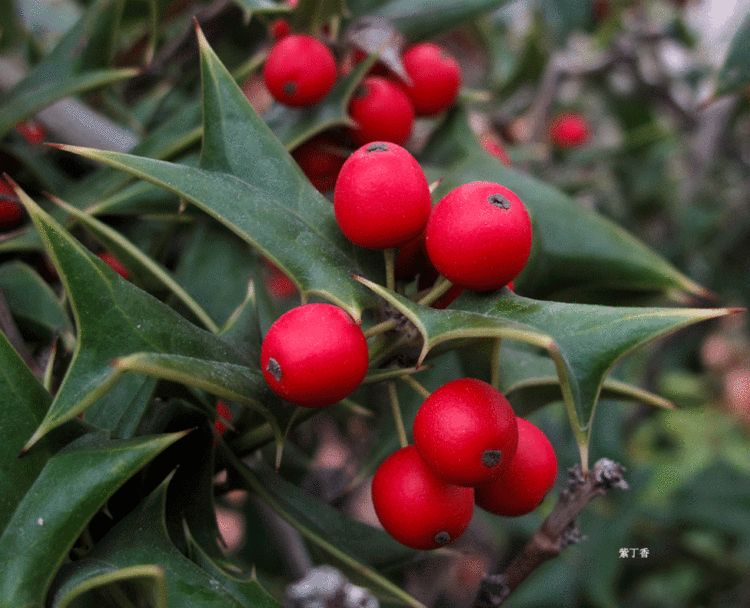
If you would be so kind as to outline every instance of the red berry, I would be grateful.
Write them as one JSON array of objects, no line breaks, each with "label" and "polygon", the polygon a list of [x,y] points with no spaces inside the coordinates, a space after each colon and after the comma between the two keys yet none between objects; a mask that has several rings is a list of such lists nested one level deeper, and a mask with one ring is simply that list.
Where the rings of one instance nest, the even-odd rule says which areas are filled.
[{"label": "red berry", "polygon": [[379,249],[399,246],[418,236],[425,229],[431,210],[431,201],[428,182],[418,162],[407,150],[393,143],[378,141],[367,144],[355,151],[344,164],[339,174],[334,193],[334,208],[337,222],[348,239],[360,246]]},{"label": "red berry", "polygon": [[416,549],[433,549],[451,542],[460,536],[469,525],[473,512],[473,489],[449,484],[437,477],[424,462],[414,446],[408,446],[392,454],[378,468],[372,481],[372,497],[376,513],[381,523],[388,533],[401,543]]},{"label": "red berry", "polygon": [[227,429],[226,423],[231,421],[234,418],[231,409],[221,400],[216,403],[216,415],[217,415],[214,427],[216,431],[219,435],[223,435]]},{"label": "red berry", "polygon": [[580,146],[587,142],[590,136],[590,132],[588,124],[584,117],[576,113],[566,113],[558,116],[552,123],[550,127],[550,136],[554,144],[561,148],[572,148]]},{"label": "red berry", "polygon": [[0,229],[9,228],[14,226],[22,220],[23,216],[23,209],[13,189],[4,179],[0,178]]},{"label": "red berry", "polygon": [[499,476],[491,481],[476,488],[476,502],[482,508],[498,515],[513,516],[523,515],[532,511],[540,504],[546,494],[553,487],[557,474],[557,460],[554,449],[545,434],[533,424],[521,418],[517,418],[518,436],[518,443],[515,455],[508,463],[503,466]]},{"label": "red berry", "polygon": [[329,48],[313,37],[306,35],[290,35],[275,43],[268,56],[263,73],[266,84],[273,97],[281,103],[296,107],[312,105],[322,100],[332,88],[336,79],[337,69],[334,57]]},{"label": "red berry", "polygon": [[294,282],[276,266],[268,260],[264,260],[268,271],[268,275],[266,279],[266,286],[270,294],[277,298],[287,298],[297,294],[297,288]]},{"label": "red berry", "polygon": [[411,46],[403,55],[402,60],[404,68],[411,80],[411,85],[403,85],[411,101],[417,115],[433,115],[449,109],[454,103],[458,95],[461,83],[461,70],[457,61],[438,45],[430,43],[422,43]]},{"label": "red berry", "polygon": [[513,457],[518,439],[515,414],[506,398],[497,390],[487,383],[476,379],[464,378],[446,383],[430,395],[418,410],[414,423],[414,443],[423,459],[441,478],[450,483],[463,486],[473,486],[488,481],[500,473],[500,465]]},{"label": "red berry", "polygon": [[427,251],[431,261],[438,271],[455,284],[465,288],[482,291],[500,288],[516,277],[524,267],[530,254],[532,241],[532,226],[527,210],[516,194],[502,185],[489,182],[471,182],[449,192],[434,208],[428,223],[426,235]]},{"label": "red berry", "polygon": [[349,113],[357,125],[352,131],[352,136],[357,144],[362,145],[376,140],[389,141],[401,145],[407,141],[411,133],[414,119],[414,109],[408,97],[400,87],[387,79],[376,76],[372,76],[365,79],[355,93],[349,107]]},{"label": "red berry", "polygon": [[272,22],[269,29],[274,40],[279,40],[287,36],[291,33],[291,27],[288,21],[282,18],[278,18]]},{"label": "red berry", "polygon": [[279,396],[293,403],[306,407],[322,407],[338,402],[356,389],[365,376],[368,365],[367,342],[361,329],[344,310],[333,305],[316,303],[297,307],[285,313],[272,324],[263,341],[261,351],[261,365],[263,374],[270,388]]},{"label": "red berry", "polygon": [[16,131],[31,145],[39,145],[43,143],[46,137],[46,131],[42,124],[34,120],[28,120],[17,124],[15,127]]},{"label": "red berry", "polygon": [[334,150],[335,143],[328,137],[319,136],[301,145],[293,151],[292,156],[317,190],[321,192],[328,192],[334,188],[340,170],[346,158]]},{"label": "red berry", "polygon": [[395,261],[395,275],[398,280],[410,280],[419,275],[419,287],[428,286],[433,284],[439,275],[430,262],[425,249],[425,235],[423,231],[416,237],[408,241],[400,246]]},{"label": "red berry", "polygon": [[96,255],[113,270],[122,277],[128,281],[130,278],[130,274],[128,270],[119,259],[109,252],[102,252]]}]

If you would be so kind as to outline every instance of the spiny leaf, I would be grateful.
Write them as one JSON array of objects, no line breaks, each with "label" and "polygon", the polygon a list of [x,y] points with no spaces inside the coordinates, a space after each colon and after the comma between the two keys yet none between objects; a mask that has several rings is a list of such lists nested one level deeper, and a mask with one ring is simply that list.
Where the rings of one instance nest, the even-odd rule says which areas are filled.
[{"label": "spiny leaf", "polygon": [[498,293],[481,294],[466,292],[445,311],[419,305],[383,287],[365,279],[359,280],[389,302],[415,325],[424,339],[420,362],[436,347],[449,341],[495,337],[507,338],[544,348],[554,361],[571,423],[580,445],[587,445],[589,429],[604,379],[614,364],[622,357],[639,346],[691,324],[733,313],[737,309],[696,309],[613,307],[540,301],[522,297],[506,289]]},{"label": "spiny leaf", "polygon": [[19,504],[0,539],[0,596],[7,606],[41,606],[53,577],[88,522],[119,487],[165,448],[184,436],[184,432],[161,436],[122,441],[111,441],[95,435],[87,435],[77,440],[50,458]]},{"label": "spiny leaf", "polygon": [[[241,355],[217,337],[194,326],[170,308],[122,278],[89,252],[18,187],[17,192],[32,219],[65,286],[74,313],[78,335],[78,340],[71,364],[50,408],[40,426],[26,445],[27,449],[47,432],[82,412],[110,389],[118,379],[111,371],[111,360],[145,350],[208,358],[219,361],[234,362],[244,360]],[[128,394],[136,393],[148,379],[134,376],[123,380],[129,384]]]},{"label": "spiny leaf", "polygon": [[114,584],[141,582],[148,586],[148,590],[144,589],[140,592],[152,602],[148,604],[154,608],[168,608],[167,589],[163,570],[160,565],[150,564],[138,565],[122,568],[116,568],[104,563],[94,564],[87,570],[73,567],[69,568],[72,572],[68,575],[63,568],[59,583],[59,588],[55,590],[53,608],[68,608],[76,605],[79,600],[88,594]]},{"label": "spiny leaf", "polygon": [[192,168],[135,156],[62,145],[65,150],[108,164],[165,188],[188,200],[226,226],[269,258],[298,285],[303,295],[319,295],[345,308],[355,319],[359,319],[363,308],[371,302],[371,296],[351,279],[351,274],[367,269],[374,270],[370,274],[380,275],[378,256],[359,250],[345,239],[337,227],[330,204],[316,191],[267,126],[253,110],[239,88],[199,32],[203,86],[204,120],[204,141],[201,159],[202,168]]}]

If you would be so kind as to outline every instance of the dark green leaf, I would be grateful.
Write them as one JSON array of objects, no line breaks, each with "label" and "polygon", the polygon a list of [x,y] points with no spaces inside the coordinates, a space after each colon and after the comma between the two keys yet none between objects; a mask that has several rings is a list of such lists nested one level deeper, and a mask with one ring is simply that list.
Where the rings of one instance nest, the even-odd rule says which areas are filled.
[{"label": "dark green leaf", "polygon": [[67,339],[72,339],[72,326],[67,314],[59,300],[47,283],[30,267],[19,261],[12,261],[0,266],[0,287],[14,316],[22,327],[28,327],[36,333],[46,336],[56,335],[65,332],[71,334]]},{"label": "dark green leaf", "polygon": [[148,598],[150,608],[168,608],[167,589],[163,570],[157,565],[139,565],[123,568],[115,568],[105,563],[93,564],[89,569],[72,567],[61,569],[62,575],[59,579],[59,587],[55,590],[53,608],[66,608],[77,606],[78,601],[89,595],[102,594],[90,599],[96,605],[102,605],[102,601],[111,600],[106,594],[106,588],[111,585],[119,585],[140,583],[139,592],[139,597]]},{"label": "dark green leaf", "polygon": [[53,577],[86,524],[120,486],[159,453],[185,434],[175,434],[121,441],[112,441],[92,435],[82,437],[51,457],[16,509],[0,539],[0,596],[8,606],[41,606]]},{"label": "dark green leaf", "polygon": [[410,38],[428,38],[459,25],[464,22],[504,5],[508,0],[425,0],[354,0],[347,3],[354,16],[369,14],[379,15],[393,21],[397,28]]},{"label": "dark green leaf", "polygon": [[123,154],[67,146],[63,149],[106,163],[170,190],[187,199],[225,225],[268,257],[298,285],[304,295],[319,295],[345,308],[358,320],[364,307],[372,301],[371,296],[350,278],[365,266],[379,268],[379,257],[358,249],[344,238],[336,224],[330,203],[316,191],[270,130],[252,109],[242,92],[199,33],[203,80],[204,138],[200,169]]},{"label": "dark green leaf", "polygon": [[329,22],[333,17],[340,16],[346,11],[346,4],[345,0],[299,0],[294,12],[292,21],[295,29],[302,31],[316,31]]},{"label": "dark green leaf", "polygon": [[44,441],[31,453],[24,458],[18,458],[20,450],[42,420],[51,398],[14,350],[2,332],[0,332],[0,435],[3,439],[0,443],[0,533],[4,530],[18,504],[41,470],[51,453],[49,446]]},{"label": "dark green leaf", "polygon": [[[27,445],[31,445],[51,429],[76,416],[108,391],[118,379],[110,365],[113,359],[144,350],[207,358],[218,361],[234,362],[243,360],[242,355],[215,336],[194,326],[174,311],[121,277],[88,251],[24,193],[18,190],[21,200],[25,205],[66,288],[75,317],[79,338],[72,362],[44,420]],[[136,378],[125,378],[130,385],[129,395],[141,389]],[[145,384],[148,380],[141,377],[140,382]]]},{"label": "dark green leaf", "polygon": [[737,312],[730,309],[696,309],[615,307],[539,301],[519,296],[506,289],[501,292],[482,294],[466,292],[445,311],[419,305],[377,284],[361,279],[361,281],[403,313],[417,328],[425,340],[420,361],[432,350],[443,343],[455,340],[498,337],[519,341],[546,350],[554,362],[572,427],[581,446],[587,445],[591,422],[604,379],[614,364],[622,357],[642,344],[697,322]]},{"label": "dark green leaf", "polygon": [[[164,573],[170,606],[177,608],[262,608],[277,606],[275,602],[265,593],[256,581],[256,594],[238,593],[228,576],[221,577],[215,572],[208,572],[191,561],[175,548],[168,536],[164,517],[168,482],[165,482],[132,512],[115,526],[96,546],[87,558],[78,562],[71,568],[69,575],[79,581],[100,573],[103,563],[113,569],[119,569],[149,564],[158,565]],[[139,530],[135,536],[132,530]],[[64,583],[63,590],[69,586]]]}]

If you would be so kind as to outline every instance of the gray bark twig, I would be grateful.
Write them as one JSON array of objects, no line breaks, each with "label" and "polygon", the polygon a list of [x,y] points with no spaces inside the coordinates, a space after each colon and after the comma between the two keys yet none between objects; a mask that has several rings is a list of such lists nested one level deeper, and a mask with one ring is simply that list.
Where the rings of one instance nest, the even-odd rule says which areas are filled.
[{"label": "gray bark twig", "polygon": [[566,488],[561,492],[556,506],[522,550],[510,563],[503,573],[488,575],[483,579],[473,608],[496,608],[502,605],[509,595],[537,568],[546,561],[557,556],[565,547],[580,542],[583,538],[575,520],[590,501],[599,496],[605,495],[611,488],[628,489],[628,485],[624,478],[624,468],[619,464],[604,457],[596,462],[587,477],[583,474],[579,464],[569,470]]}]

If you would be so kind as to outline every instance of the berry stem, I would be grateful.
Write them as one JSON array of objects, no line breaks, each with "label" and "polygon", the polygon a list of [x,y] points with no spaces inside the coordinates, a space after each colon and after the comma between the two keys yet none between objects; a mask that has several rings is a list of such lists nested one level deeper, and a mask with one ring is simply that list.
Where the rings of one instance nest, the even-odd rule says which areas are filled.
[{"label": "berry stem", "polygon": [[363,332],[366,338],[368,338],[376,336],[396,328],[398,321],[395,319],[388,319],[377,324],[369,328]]},{"label": "berry stem", "polygon": [[404,375],[399,378],[425,399],[431,395],[431,392],[415,379],[412,377]]},{"label": "berry stem", "polygon": [[396,282],[395,281],[395,262],[397,251],[395,248],[388,248],[383,251],[384,255],[386,276],[386,287],[392,291],[395,291]]},{"label": "berry stem", "polygon": [[490,365],[491,365],[490,374],[491,384],[495,389],[499,390],[500,382],[500,357],[502,341],[502,338],[497,338],[493,341]]},{"label": "berry stem", "polygon": [[452,287],[452,283],[446,278],[441,276],[432,287],[417,303],[421,305],[428,306],[432,304],[448,291]]},{"label": "berry stem", "polygon": [[397,392],[395,382],[392,381],[388,383],[388,394],[397,432],[401,448],[408,446],[408,441]]}]

